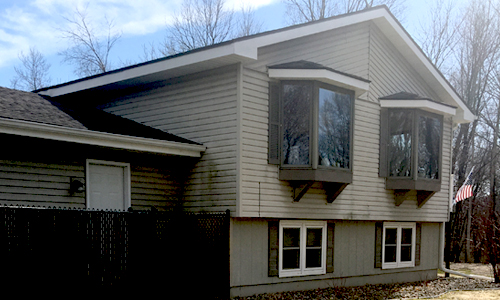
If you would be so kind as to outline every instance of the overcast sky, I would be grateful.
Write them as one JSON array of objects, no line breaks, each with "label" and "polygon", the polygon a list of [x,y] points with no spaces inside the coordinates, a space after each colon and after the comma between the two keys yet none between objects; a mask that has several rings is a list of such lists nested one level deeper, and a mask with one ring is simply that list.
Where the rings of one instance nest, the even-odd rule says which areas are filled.
[{"label": "overcast sky", "polygon": [[[73,67],[62,63],[62,57],[56,53],[67,48],[66,40],[62,39],[59,29],[64,27],[67,23],[63,17],[71,17],[76,7],[83,8],[87,5],[87,10],[89,21],[102,22],[105,16],[114,22],[116,30],[121,31],[122,37],[112,51],[113,63],[115,67],[121,67],[125,63],[139,62],[140,57],[143,53],[142,46],[154,42],[160,42],[163,38],[166,26],[171,20],[172,13],[180,8],[181,0],[33,0],[0,0],[0,86],[11,87],[10,81],[15,76],[14,67],[20,64],[18,56],[21,51],[27,53],[30,47],[36,47],[45,57],[51,65],[50,71],[52,84],[57,84],[78,78],[72,73]],[[284,27],[284,6],[280,0],[252,0],[245,3],[251,3],[256,10],[256,14],[264,23],[264,31]],[[411,8],[410,17],[416,15],[414,9],[426,0],[406,0]],[[243,0],[226,0],[227,4],[235,8],[239,8]],[[405,23],[416,23],[414,19],[409,19]]]}]

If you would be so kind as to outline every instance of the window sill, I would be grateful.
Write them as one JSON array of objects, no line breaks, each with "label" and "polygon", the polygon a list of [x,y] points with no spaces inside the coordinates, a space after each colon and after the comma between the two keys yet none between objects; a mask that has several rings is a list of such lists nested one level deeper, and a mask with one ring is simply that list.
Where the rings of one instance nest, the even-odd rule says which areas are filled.
[{"label": "window sill", "polygon": [[406,199],[407,196],[410,191],[415,190],[417,191],[417,200],[418,208],[420,208],[437,192],[441,191],[441,180],[428,180],[424,179],[416,180],[405,178],[386,178],[386,189],[390,190],[394,190],[395,205],[398,206],[402,204]]},{"label": "window sill", "polygon": [[386,178],[386,189],[390,189],[395,190],[397,189],[402,190],[414,190],[431,191],[436,192],[440,191],[441,187],[441,180],[431,180],[421,179],[417,180],[406,178]]},{"label": "window sill", "polygon": [[344,183],[348,184],[352,183],[352,172],[348,170],[330,169],[332,170],[324,169],[301,169],[281,168],[279,172],[279,179],[286,181],[310,181],[321,182]]}]

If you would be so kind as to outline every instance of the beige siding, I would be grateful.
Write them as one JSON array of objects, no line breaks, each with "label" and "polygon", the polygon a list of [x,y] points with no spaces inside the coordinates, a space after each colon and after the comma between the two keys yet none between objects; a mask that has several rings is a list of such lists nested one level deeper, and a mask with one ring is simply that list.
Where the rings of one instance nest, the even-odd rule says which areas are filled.
[{"label": "beige siding", "polygon": [[142,93],[129,95],[103,106],[104,110],[180,136],[201,143],[206,146],[207,150],[195,167],[189,181],[186,186],[184,198],[184,206],[189,209],[197,211],[224,211],[229,208],[234,214],[235,210],[237,190],[236,180],[237,174],[237,87],[238,67],[234,65],[212,71],[176,79],[171,81],[165,82],[165,86]]},{"label": "beige siding", "polygon": [[23,161],[7,160],[0,160],[0,200],[2,204],[17,205],[55,206],[62,207],[78,207],[83,208],[85,205],[85,197],[84,193],[79,193],[74,195],[70,195],[69,190],[71,177],[85,179],[84,167],[84,163],[78,164],[59,164],[37,163]]},{"label": "beige siding", "polygon": [[[259,54],[259,63],[245,65],[243,73],[241,167],[242,194],[241,199],[241,217],[305,218],[317,219],[379,220],[440,222],[447,220],[450,163],[451,131],[451,119],[445,119],[444,132],[442,183],[442,190],[433,196],[421,209],[417,208],[416,193],[410,194],[400,207],[396,207],[392,190],[386,190],[384,178],[378,177],[379,163],[380,112],[379,97],[402,91],[412,92],[439,100],[425,83],[401,56],[377,28],[369,23],[365,23],[336,31],[279,44],[263,49]],[[326,195],[320,183],[316,183],[297,204],[292,202],[292,189],[288,182],[278,180],[278,167],[267,163],[268,124],[268,77],[266,73],[265,66],[294,60],[309,60],[345,72],[369,78],[371,82],[368,100],[357,99],[355,103],[353,158],[353,181],[332,204],[326,204]],[[365,68],[361,68],[353,61],[360,62]]]},{"label": "beige siding", "polygon": [[[72,163],[48,163],[7,160],[0,160],[0,204],[19,205],[85,208],[85,192],[70,194],[70,183],[73,178],[85,182],[85,161]],[[131,164],[131,194],[132,206],[136,209],[149,209],[154,206],[161,210],[171,208],[178,204],[181,193],[181,185],[176,177],[169,174],[170,172],[149,167],[142,167]]]},{"label": "beige siding", "polygon": [[321,64],[351,74],[367,78],[368,74],[369,42],[369,36],[368,23],[363,23],[346,27],[333,31],[329,31],[269,46],[259,50],[259,58],[257,62],[246,64],[245,67],[262,72],[267,72],[267,66],[301,60],[305,60]]},{"label": "beige siding", "polygon": [[168,170],[168,171],[150,167],[143,167],[131,164],[131,204],[134,209],[150,209],[152,205],[160,210],[167,210],[179,205],[182,194],[182,185],[175,174],[175,170]]},{"label": "beige siding", "polygon": [[[301,289],[302,283],[306,287],[309,280],[316,287],[327,287],[332,284],[331,279],[338,278],[345,280],[353,280],[353,276],[359,278],[353,284],[362,285],[373,282],[371,276],[396,274],[396,277],[391,277],[391,282],[401,282],[415,280],[428,280],[432,278],[417,278],[423,273],[412,278],[412,273],[416,274],[428,270],[437,277],[438,257],[439,223],[422,223],[420,265],[413,268],[383,270],[375,267],[375,222],[357,221],[341,221],[335,222],[334,240],[334,272],[323,275],[282,278],[268,276],[268,222],[264,219],[232,219],[231,230],[231,285],[234,295],[241,294],[246,294],[245,288],[255,291],[264,291],[270,286],[280,283],[295,283],[295,285],[287,285],[293,289]],[[379,277],[376,281],[380,283],[385,282]],[[287,289],[282,287],[274,288],[279,290]],[[334,285],[342,284],[341,280]]]}]

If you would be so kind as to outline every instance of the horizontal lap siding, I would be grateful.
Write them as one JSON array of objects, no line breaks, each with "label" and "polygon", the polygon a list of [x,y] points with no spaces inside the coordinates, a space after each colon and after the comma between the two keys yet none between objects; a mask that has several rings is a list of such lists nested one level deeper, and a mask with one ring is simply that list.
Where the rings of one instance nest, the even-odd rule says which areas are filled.
[{"label": "horizontal lap siding", "polygon": [[79,193],[71,196],[69,192],[71,178],[85,179],[84,163],[67,164],[58,164],[38,163],[22,161],[6,160],[0,160],[0,200],[2,204],[15,205],[72,207],[85,208],[85,193]]},{"label": "horizontal lap siding", "polygon": [[228,209],[235,212],[236,196],[237,115],[237,70],[236,65],[186,77],[180,78],[168,83],[165,87],[160,88],[140,94],[130,95],[112,102],[103,107],[104,110],[180,136],[203,144],[207,149],[195,167],[185,188],[183,203],[185,207],[195,211],[224,211]]},{"label": "horizontal lap siding", "polygon": [[363,23],[332,31],[325,32],[277,44],[259,49],[259,61],[245,65],[247,68],[263,72],[267,72],[267,66],[301,60],[311,61],[350,74],[368,78],[368,58],[369,48],[368,37],[369,39],[368,23]]},{"label": "horizontal lap siding", "polygon": [[[85,192],[70,194],[70,183],[72,178],[85,182],[85,162],[71,164],[67,163],[39,163],[24,161],[0,160],[0,203],[12,205],[27,205],[81,208],[86,207]],[[177,204],[181,186],[174,177],[161,170],[131,165],[131,198],[133,207],[139,209],[154,206],[161,210],[170,208]]]},{"label": "horizontal lap siding", "polygon": [[[395,206],[393,191],[385,189],[385,179],[378,176],[379,166],[380,112],[379,97],[399,91],[413,92],[437,99],[425,82],[419,77],[386,40],[381,37],[378,29],[370,30],[369,23],[357,25],[348,37],[341,29],[339,33],[323,33],[319,42],[306,39],[301,39],[273,46],[259,53],[259,63],[245,65],[243,79],[241,171],[242,185],[242,217],[260,217],[369,220],[419,221],[440,222],[446,220],[448,204],[449,178],[449,158],[451,143],[451,119],[445,119],[443,153],[442,188],[421,208],[417,209],[416,192],[412,191],[399,207]],[[268,79],[264,66],[301,59],[324,64],[329,67],[348,73],[353,70],[342,62],[360,62],[365,65],[365,70],[356,74],[371,79],[368,101],[357,99],[355,103],[354,132],[353,183],[347,186],[333,204],[327,204],[325,191],[320,183],[315,183],[298,203],[293,203],[292,196],[293,191],[288,182],[278,180],[278,167],[267,163],[268,126]],[[323,61],[313,60],[320,57],[325,58]],[[338,40],[339,36],[343,37],[342,42]]]},{"label": "horizontal lap siding", "polygon": [[168,210],[173,208],[178,205],[182,192],[182,187],[177,176],[172,169],[167,171],[149,167],[143,167],[132,164],[131,167],[131,204],[134,209],[150,209],[152,205],[160,210]]}]

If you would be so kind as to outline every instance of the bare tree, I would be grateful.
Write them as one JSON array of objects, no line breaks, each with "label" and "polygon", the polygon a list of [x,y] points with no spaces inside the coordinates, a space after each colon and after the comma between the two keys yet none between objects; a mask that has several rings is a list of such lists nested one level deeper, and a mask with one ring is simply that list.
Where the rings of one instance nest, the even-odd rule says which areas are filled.
[{"label": "bare tree", "polygon": [[456,9],[456,3],[450,0],[446,2],[438,1],[434,1],[428,6],[428,10],[426,18],[427,23],[420,24],[420,33],[417,38],[422,49],[427,56],[440,71],[445,75],[449,75],[452,65],[450,61],[452,57],[453,51],[459,40],[459,30],[463,19],[457,16]]},{"label": "bare tree", "polygon": [[252,35],[261,32],[263,26],[263,22],[257,19],[255,15],[255,11],[254,11],[252,6],[248,5],[243,5],[240,10],[241,15],[237,22],[237,37],[240,37]]},{"label": "bare tree", "polygon": [[39,89],[49,85],[51,80],[49,74],[50,65],[39,51],[34,47],[30,47],[28,55],[21,52],[18,56],[22,64],[14,67],[16,74],[11,81],[11,86],[16,89],[30,91]]},{"label": "bare tree", "polygon": [[109,71],[111,68],[110,58],[109,56],[112,49],[120,38],[122,34],[113,30],[113,22],[105,18],[105,24],[94,25],[88,19],[86,8],[83,11],[77,8],[72,18],[65,18],[68,23],[68,29],[61,29],[64,38],[70,42],[70,47],[59,53],[63,58],[64,62],[75,65],[75,74],[82,76],[88,76]]},{"label": "bare tree", "polygon": [[167,28],[167,32],[165,40],[159,51],[166,56],[199,48],[219,43],[231,38],[231,34],[234,24],[234,10],[225,8],[225,0],[184,0],[180,13],[174,16],[174,20],[173,25]]},{"label": "bare tree", "polygon": [[298,24],[323,19],[336,15],[358,11],[377,5],[386,5],[397,18],[401,20],[405,17],[403,15],[406,8],[405,1],[407,0],[283,0],[286,6],[286,18],[285,23],[290,24]]}]

